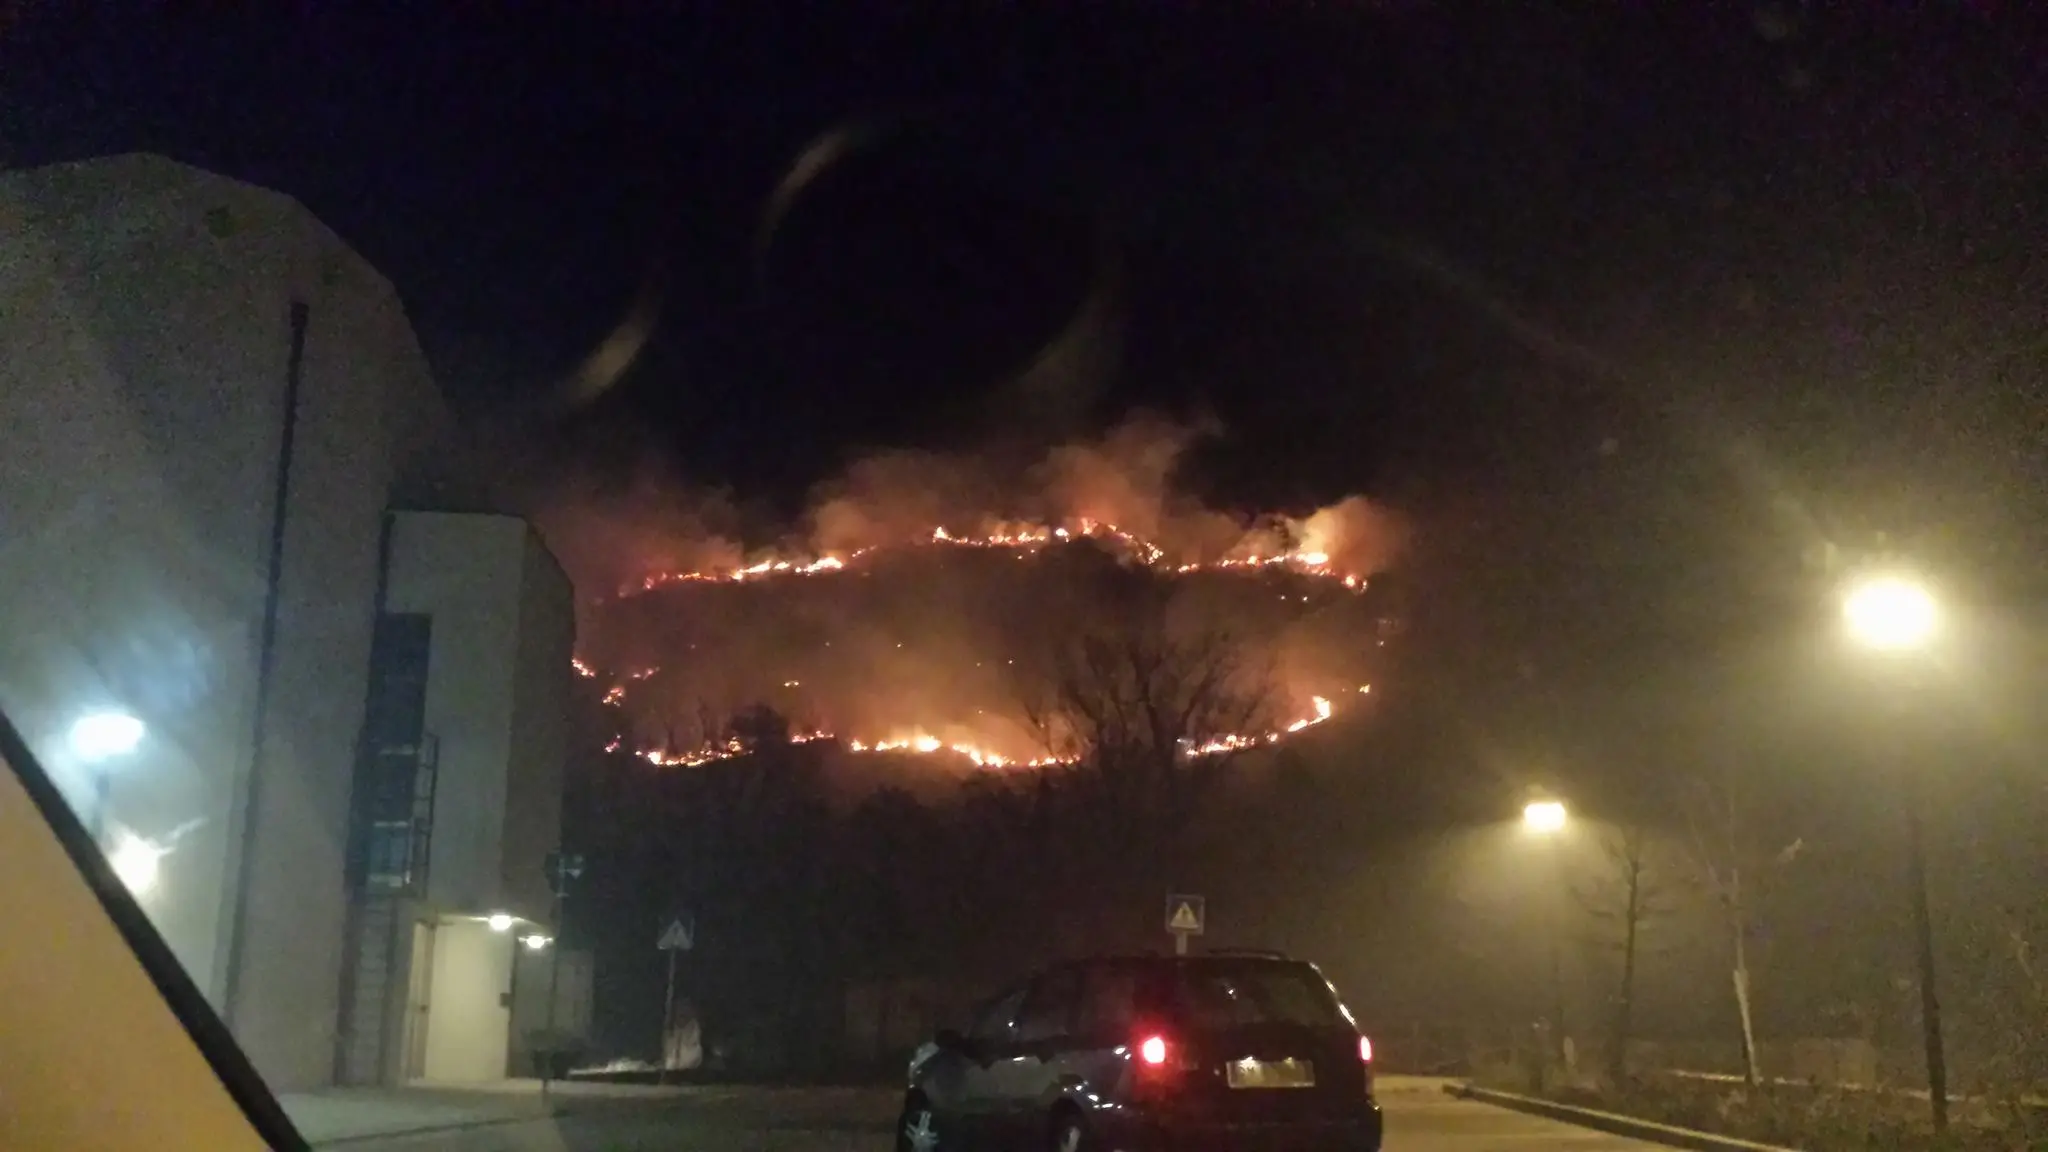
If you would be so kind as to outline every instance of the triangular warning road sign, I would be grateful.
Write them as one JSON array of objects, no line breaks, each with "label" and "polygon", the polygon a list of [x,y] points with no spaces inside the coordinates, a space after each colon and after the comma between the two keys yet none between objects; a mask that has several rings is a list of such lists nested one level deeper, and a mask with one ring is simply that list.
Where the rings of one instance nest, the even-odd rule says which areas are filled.
[{"label": "triangular warning road sign", "polygon": [[1183,901],[1178,904],[1169,922],[1170,930],[1178,932],[1199,932],[1202,926],[1200,918],[1190,902]]},{"label": "triangular warning road sign", "polygon": [[694,945],[694,924],[682,919],[678,919],[670,922],[657,941],[657,949],[664,951],[689,951]]}]

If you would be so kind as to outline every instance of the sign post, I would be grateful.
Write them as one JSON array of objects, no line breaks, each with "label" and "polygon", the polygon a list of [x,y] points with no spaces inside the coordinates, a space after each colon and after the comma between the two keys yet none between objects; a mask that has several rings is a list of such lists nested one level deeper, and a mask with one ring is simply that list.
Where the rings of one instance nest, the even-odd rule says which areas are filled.
[{"label": "sign post", "polygon": [[553,930],[556,938],[549,943],[550,970],[544,1028],[545,1046],[541,1074],[540,1093],[543,1109],[547,1107],[558,1042],[555,1036],[556,1007],[559,996],[559,978],[563,909],[571,882],[583,875],[584,863],[582,855],[554,851],[547,855],[544,865],[553,899]]},{"label": "sign post", "polygon": [[657,939],[657,949],[667,953],[667,984],[665,993],[661,1032],[661,1063],[658,1073],[658,1083],[665,1083],[672,1057],[671,1044],[674,1025],[674,1004],[678,954],[692,949],[694,942],[694,921],[687,913],[672,918]]},{"label": "sign post", "polygon": [[1202,895],[1184,894],[1168,894],[1166,901],[1165,923],[1167,931],[1173,935],[1175,942],[1175,955],[1186,956],[1188,936],[1204,934],[1206,914],[1205,899]]}]

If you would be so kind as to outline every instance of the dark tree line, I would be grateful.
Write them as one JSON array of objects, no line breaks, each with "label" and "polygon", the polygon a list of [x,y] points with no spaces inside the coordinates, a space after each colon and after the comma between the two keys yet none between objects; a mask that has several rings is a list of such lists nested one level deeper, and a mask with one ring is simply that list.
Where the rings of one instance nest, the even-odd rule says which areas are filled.
[{"label": "dark tree line", "polygon": [[[682,965],[682,994],[698,1008],[706,1041],[734,1062],[781,1068],[837,1061],[849,988],[928,979],[971,994],[1056,956],[1171,947],[1161,921],[1167,891],[1206,893],[1218,942],[1288,948],[1323,962],[1361,1014],[1388,1027],[1452,1022],[1508,1031],[1548,1012],[1546,887],[1558,878],[1513,837],[1522,781],[1503,781],[1497,755],[1413,696],[1365,724],[1336,724],[1239,756],[1188,753],[1274,721],[1272,673],[1259,648],[1139,592],[1050,624],[1036,620],[1016,673],[1019,711],[1066,767],[974,771],[959,786],[935,787],[930,759],[904,754],[899,787],[842,788],[846,750],[829,741],[794,742],[784,718],[761,706],[712,722],[706,731],[742,754],[687,769],[594,751],[572,770],[565,833],[592,861],[565,932],[597,952],[599,1048],[608,1054],[654,1053],[664,967],[653,942],[665,916],[687,910],[698,922],[698,945]],[[1757,1051],[1799,1036],[1864,1037],[1889,1048],[1912,1033],[1898,925],[1896,811],[1824,750],[1652,737],[1643,762],[1612,746],[1601,757],[1628,786],[1574,798],[1574,850],[1567,854],[1573,1033],[1616,1076],[1624,1040],[1683,1040],[1734,1053],[1726,1070],[1781,1075]],[[1987,1068],[2040,1069],[2041,922],[2038,781],[2019,769],[2002,792],[1985,783],[1930,814],[1953,1045]],[[609,735],[595,719],[584,746],[600,749]]]},{"label": "dark tree line", "polygon": [[[1014,678],[1018,709],[1057,766],[976,773],[939,803],[892,786],[855,797],[834,792],[833,767],[847,752],[832,741],[793,741],[787,721],[765,705],[746,709],[707,732],[741,754],[694,767],[663,767],[617,752],[578,765],[571,783],[568,835],[594,847],[592,890],[579,906],[600,950],[629,956],[612,969],[645,972],[659,919],[685,909],[697,919],[699,945],[683,967],[708,1042],[771,1064],[832,1046],[806,1042],[832,1032],[846,985],[940,975],[966,988],[1060,953],[1161,944],[1153,916],[1169,888],[1192,885],[1210,801],[1238,749],[1230,738],[1274,723],[1274,680],[1261,649],[1209,624],[1155,581],[1132,581],[1089,612],[1034,627]],[[933,769],[921,758],[904,754],[904,780]],[[610,987],[600,958],[599,1001],[630,995]],[[645,937],[645,957],[630,958],[634,934]],[[1236,832],[1247,852],[1275,852]]]}]

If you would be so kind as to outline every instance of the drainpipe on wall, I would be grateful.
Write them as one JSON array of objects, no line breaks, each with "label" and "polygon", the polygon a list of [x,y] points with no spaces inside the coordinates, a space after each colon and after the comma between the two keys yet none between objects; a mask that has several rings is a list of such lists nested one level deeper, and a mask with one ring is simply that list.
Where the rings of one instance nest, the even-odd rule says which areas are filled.
[{"label": "drainpipe on wall", "polygon": [[224,974],[221,1016],[231,1030],[236,1026],[244,965],[251,885],[249,875],[260,796],[266,770],[266,743],[282,589],[283,555],[289,507],[288,503],[309,311],[304,300],[290,302],[290,338],[281,429],[275,475],[266,590],[259,642],[250,767],[244,787],[236,838],[239,847],[234,874],[230,929]]}]

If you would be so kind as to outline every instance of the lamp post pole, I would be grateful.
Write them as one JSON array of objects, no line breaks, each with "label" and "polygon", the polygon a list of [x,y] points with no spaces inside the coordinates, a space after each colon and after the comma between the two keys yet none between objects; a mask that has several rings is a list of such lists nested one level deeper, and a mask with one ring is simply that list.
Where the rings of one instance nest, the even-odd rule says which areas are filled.
[{"label": "lamp post pole", "polygon": [[1543,1043],[1544,1052],[1540,1067],[1555,1059],[1561,1067],[1566,1066],[1565,998],[1562,962],[1566,899],[1564,866],[1560,838],[1568,821],[1567,807],[1558,800],[1534,800],[1523,809],[1523,828],[1549,841],[1552,896],[1549,912],[1548,936],[1550,996],[1550,1030]]},{"label": "lamp post pole", "polygon": [[1908,847],[1907,878],[1914,925],[1923,1040],[1933,1128],[1937,1133],[1946,1131],[1948,1119],[1947,1074],[1938,997],[1934,947],[1917,776],[1909,770],[1902,773]]},{"label": "lamp post pole", "polygon": [[[1907,885],[1913,923],[1931,1123],[1937,1134],[1946,1131],[1948,1120],[1947,1073],[1936,984],[1936,970],[1922,819],[1922,781],[1910,764],[1899,765],[1897,793],[1904,807],[1907,848]],[[1843,602],[1844,622],[1851,637],[1878,657],[1904,660],[1908,669],[1939,631],[1941,613],[1933,593],[1922,583],[1908,576],[1890,575],[1864,579],[1850,588]],[[1895,697],[1902,689],[1894,682],[1881,686]]]}]

